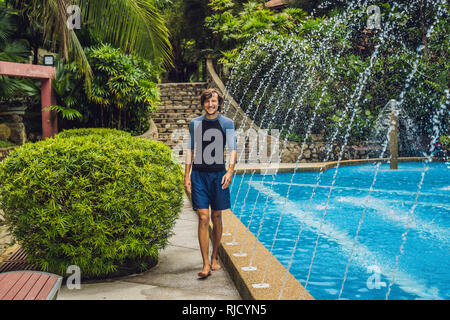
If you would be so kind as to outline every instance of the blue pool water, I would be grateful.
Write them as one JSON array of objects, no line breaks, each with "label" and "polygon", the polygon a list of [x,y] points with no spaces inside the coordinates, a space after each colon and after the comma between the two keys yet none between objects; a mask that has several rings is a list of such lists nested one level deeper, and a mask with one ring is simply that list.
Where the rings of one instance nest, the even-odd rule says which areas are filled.
[{"label": "blue pool water", "polygon": [[[233,211],[247,227],[253,212],[250,230],[256,236],[261,220],[263,222],[259,240],[270,250],[281,213],[282,217],[273,251],[274,256],[287,268],[300,229],[300,236],[290,272],[305,287],[317,239],[317,247],[310,273],[307,289],[315,299],[337,299],[341,290],[347,264],[353,247],[352,257],[340,299],[385,299],[395,269],[395,280],[391,287],[388,300],[411,299],[450,299],[450,170],[445,163],[399,163],[399,170],[391,171],[388,164],[382,164],[379,169],[373,189],[367,198],[375,174],[376,164],[340,167],[327,205],[335,169],[329,169],[323,173],[310,205],[310,201],[319,173],[313,172],[296,173],[286,202],[286,196],[293,173],[280,173],[273,175],[248,174],[235,176],[231,191],[231,203]],[[427,168],[417,202],[415,201],[424,168]],[[365,207],[365,213],[356,243],[354,238]],[[406,236],[401,256],[402,234]],[[399,265],[394,269],[397,255]],[[239,194],[235,203],[240,183]]]}]

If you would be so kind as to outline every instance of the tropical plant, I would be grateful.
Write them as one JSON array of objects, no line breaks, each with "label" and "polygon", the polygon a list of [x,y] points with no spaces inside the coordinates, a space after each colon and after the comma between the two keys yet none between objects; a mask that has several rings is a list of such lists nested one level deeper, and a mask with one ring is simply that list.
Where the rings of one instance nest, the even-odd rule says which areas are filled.
[{"label": "tropical plant", "polygon": [[40,25],[44,34],[44,42],[50,42],[54,50],[58,49],[65,62],[75,61],[82,72],[86,75],[85,79],[88,84],[92,77],[92,71],[79,40],[75,28],[68,26],[68,20],[79,16],[81,21],[81,28],[89,28],[102,40],[120,48],[125,52],[135,54],[154,61],[162,60],[163,66],[171,67],[171,49],[168,31],[160,14],[151,0],[110,0],[106,2],[102,0],[43,0],[12,0],[8,1],[13,7],[29,17],[35,24]]},{"label": "tropical plant", "polygon": [[209,13],[208,0],[178,0],[168,1],[162,0],[156,2],[161,11],[170,33],[170,41],[172,46],[173,58],[173,67],[167,70],[167,80],[174,82],[184,82],[205,80],[202,73],[203,59],[207,50],[215,46],[211,38],[211,32],[208,28],[204,26],[204,19]]},{"label": "tropical plant", "polygon": [[221,40],[220,45],[215,48],[222,52],[223,56],[219,58],[219,63],[231,66],[236,59],[240,51],[246,43],[259,32],[276,32],[281,35],[295,34],[305,18],[306,14],[303,10],[297,8],[287,9],[280,13],[272,11],[264,6],[264,2],[250,1],[239,6],[233,0],[211,0],[209,5],[214,13],[205,19],[205,25],[211,29],[214,35],[218,36]]},{"label": "tropical plant", "polygon": [[444,135],[440,137],[440,140],[442,144],[445,149],[450,150],[450,136],[446,135]]},{"label": "tropical plant", "polygon": [[171,150],[162,143],[146,139],[134,138],[125,133],[103,130],[90,129],[79,131],[73,130],[36,143],[28,143],[14,150],[0,165],[0,204],[12,235],[21,245],[28,254],[29,260],[42,270],[64,275],[69,265],[76,265],[81,268],[82,278],[102,277],[146,270],[156,263],[159,249],[166,247],[183,202],[183,175],[181,166],[172,161]]},{"label": "tropical plant", "polygon": [[[17,62],[26,62],[30,52],[28,42],[24,39],[20,38],[17,32],[17,17],[9,13],[2,7],[0,7],[0,61]],[[10,99],[14,97],[35,97],[40,92],[34,80],[28,79],[23,79],[11,78],[6,76],[0,75],[0,98],[5,99]]]},{"label": "tropical plant", "polygon": [[50,106],[43,109],[43,110],[47,111],[47,110],[51,111],[55,111],[61,114],[61,116],[65,119],[69,120],[80,119],[82,118],[82,114],[77,110],[75,109],[67,108],[57,105],[52,105]]},{"label": "tropical plant", "polygon": [[15,38],[17,25],[13,15],[9,14],[5,9],[0,7],[0,61],[22,62],[28,59],[29,54],[28,43],[23,39],[19,39]]},{"label": "tropical plant", "polygon": [[57,64],[57,81],[52,85],[58,97],[58,103],[66,110],[76,110],[83,115],[83,119],[65,124],[70,126],[107,127],[114,127],[138,134],[145,132],[149,126],[148,118],[156,111],[159,100],[159,92],[157,86],[162,69],[160,66],[152,64],[146,60],[136,56],[124,54],[120,49],[115,49],[105,43],[98,46],[85,49],[87,59],[95,72],[91,85],[91,91],[83,85],[83,75],[76,63],[64,64]]}]

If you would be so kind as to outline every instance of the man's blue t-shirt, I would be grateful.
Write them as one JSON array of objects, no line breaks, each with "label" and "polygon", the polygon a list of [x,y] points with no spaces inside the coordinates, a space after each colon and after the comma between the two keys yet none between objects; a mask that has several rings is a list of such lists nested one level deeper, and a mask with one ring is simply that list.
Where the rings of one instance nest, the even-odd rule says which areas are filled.
[{"label": "man's blue t-shirt", "polygon": [[227,145],[229,150],[237,150],[235,131],[233,121],[220,113],[215,119],[207,119],[205,115],[192,119],[189,124],[189,130],[188,149],[194,150],[194,162],[191,170],[204,171],[220,171],[225,170],[225,156],[224,152],[225,144]]}]

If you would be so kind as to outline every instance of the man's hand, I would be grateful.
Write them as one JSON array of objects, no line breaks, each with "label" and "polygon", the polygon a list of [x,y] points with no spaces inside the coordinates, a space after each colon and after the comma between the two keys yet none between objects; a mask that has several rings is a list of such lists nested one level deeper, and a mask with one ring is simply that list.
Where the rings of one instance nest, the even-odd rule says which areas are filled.
[{"label": "man's hand", "polygon": [[189,197],[191,197],[192,189],[191,185],[191,181],[190,177],[188,177],[184,179],[184,184],[185,190]]},{"label": "man's hand", "polygon": [[226,173],[222,178],[221,185],[222,183],[222,189],[224,189],[228,188],[232,180],[233,172],[230,170],[226,172]]}]

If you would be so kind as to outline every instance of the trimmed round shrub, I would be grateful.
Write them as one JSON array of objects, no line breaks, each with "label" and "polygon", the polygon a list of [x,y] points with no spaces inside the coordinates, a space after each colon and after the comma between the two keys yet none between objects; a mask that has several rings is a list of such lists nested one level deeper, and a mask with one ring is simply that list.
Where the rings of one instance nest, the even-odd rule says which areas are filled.
[{"label": "trimmed round shrub", "polygon": [[64,275],[69,265],[78,265],[84,278],[109,276],[146,270],[157,263],[158,250],[166,246],[183,203],[183,174],[181,166],[172,161],[171,150],[160,142],[123,135],[104,135],[95,133],[88,135],[70,135],[65,138],[63,134],[56,137],[35,143],[28,143],[14,150],[0,165],[0,206],[4,213],[11,233],[29,255],[30,262],[35,263],[43,270]]},{"label": "trimmed round shrub", "polygon": [[76,129],[71,129],[65,130],[57,134],[56,137],[63,138],[78,136],[95,135],[99,135],[103,137],[109,137],[115,135],[115,136],[119,135],[120,136],[131,137],[131,133],[115,129],[109,128],[78,128]]}]

